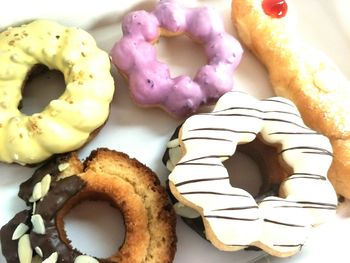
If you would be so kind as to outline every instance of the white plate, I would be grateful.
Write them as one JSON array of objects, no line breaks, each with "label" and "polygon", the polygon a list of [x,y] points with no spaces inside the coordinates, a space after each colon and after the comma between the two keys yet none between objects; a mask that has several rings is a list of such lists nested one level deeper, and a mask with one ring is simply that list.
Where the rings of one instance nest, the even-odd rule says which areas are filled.
[{"label": "white plate", "polygon": [[[98,147],[107,147],[124,152],[146,164],[158,174],[163,182],[168,173],[161,162],[166,143],[175,128],[181,121],[174,119],[159,109],[141,109],[134,105],[129,96],[126,83],[114,69],[113,72],[116,80],[117,90],[112,104],[110,117],[106,125],[92,142],[79,151],[80,157],[85,158],[90,151]],[[155,2],[138,0],[118,1],[102,0],[96,1],[72,0],[48,1],[44,0],[18,1],[13,0],[2,5],[0,12],[0,29],[37,18],[49,18],[65,24],[84,28],[95,37],[99,46],[108,51],[121,35],[120,23],[123,16],[131,10],[144,8],[151,10]],[[316,47],[322,50],[332,57],[346,75],[350,78],[349,48],[350,44],[350,19],[347,13],[350,8],[350,1],[342,0],[329,1],[325,0],[292,0],[298,10],[300,35]],[[258,262],[334,262],[335,256],[337,262],[345,262],[350,255],[348,251],[348,244],[350,240],[350,206],[347,202],[339,211],[336,220],[315,229],[300,253],[288,259],[264,257]],[[122,229],[119,215],[100,204],[88,204],[90,212],[92,206],[105,212],[103,218],[94,219],[82,208],[75,210],[67,220],[67,229],[75,245],[84,252],[99,256],[106,256],[118,247],[114,244],[118,238],[109,235],[108,227],[103,229],[102,225],[109,224],[119,229],[119,243],[122,236]],[[175,262],[244,262],[253,262],[265,255],[261,252],[222,252],[217,250],[187,227],[182,221],[178,220],[177,228],[178,244]],[[0,164],[0,225],[5,224],[17,212],[25,208],[24,202],[17,197],[18,185],[32,175],[33,169],[16,165]],[[170,62],[173,75],[180,73],[193,73],[204,60],[199,50],[190,41],[180,38],[168,40],[161,39],[158,49],[160,59]],[[265,69],[249,52],[245,51],[244,57],[235,74],[236,89],[244,90],[260,98],[273,96]],[[187,6],[205,5],[214,6],[223,16],[227,31],[236,35],[230,21],[231,0],[193,0],[184,2]],[[35,80],[34,84],[40,89],[47,80],[47,74]],[[39,91],[32,91],[25,100],[31,109],[31,96],[39,95]],[[95,229],[89,222],[102,220]],[[6,261],[0,253],[0,262]],[[119,223],[114,221],[115,217],[119,217]],[[86,228],[93,232],[85,232]],[[51,84],[56,83],[51,78]]]}]

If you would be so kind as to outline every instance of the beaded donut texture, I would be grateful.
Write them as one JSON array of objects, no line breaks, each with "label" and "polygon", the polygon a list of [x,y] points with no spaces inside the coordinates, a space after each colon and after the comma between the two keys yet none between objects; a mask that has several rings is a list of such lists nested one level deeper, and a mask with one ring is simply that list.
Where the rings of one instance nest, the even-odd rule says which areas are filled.
[{"label": "beaded donut texture", "polygon": [[[220,98],[213,112],[195,115],[187,119],[180,129],[179,138],[169,142],[168,148],[174,148],[175,155],[170,157],[172,164],[168,162],[168,166],[172,171],[169,178],[171,192],[183,205],[195,209],[202,217],[207,238],[219,249],[230,251],[238,250],[251,245],[259,247],[273,255],[282,257],[289,256],[299,251],[306,239],[311,226],[325,222],[335,214],[337,199],[335,192],[327,177],[327,172],[332,161],[332,148],[327,138],[305,126],[295,105],[287,99],[276,97],[265,99],[260,101],[244,93],[238,92],[228,92]],[[243,189],[233,187],[230,183],[229,174],[222,162],[228,159],[235,153],[237,145],[253,141],[259,135],[262,141],[277,148],[283,162],[282,164],[289,176],[281,183],[278,196],[268,196],[257,203],[251,195]],[[178,153],[179,146],[182,152]]]},{"label": "beaded donut texture", "polygon": [[[132,97],[137,104],[147,106],[160,106],[176,117],[183,117],[196,112],[201,105],[215,102],[219,97],[233,88],[233,73],[240,61],[243,51],[241,46],[237,40],[226,32],[221,17],[215,11],[207,7],[183,8],[175,1],[169,0],[159,1],[153,12],[137,11],[129,13],[122,21],[123,38],[115,44],[110,53],[114,64],[128,79]],[[188,76],[179,76],[172,78],[167,65],[157,60],[156,49],[153,45],[163,33],[167,35],[176,35],[185,34],[202,45],[209,63],[198,70],[193,80]]]},{"label": "beaded donut texture", "polygon": [[[114,93],[114,81],[110,73],[110,61],[107,53],[98,48],[94,39],[84,30],[73,27],[65,27],[52,21],[44,20],[38,20],[28,24],[8,29],[0,33],[0,85],[0,161],[10,163],[31,164],[41,162],[53,154],[71,151],[79,148],[87,142],[91,133],[104,124],[109,114],[109,105]],[[33,68],[39,64],[45,65],[50,69],[56,69],[63,73],[66,87],[60,97],[51,101],[41,112],[30,115],[26,115],[18,109],[22,96],[21,92],[26,78]]]}]

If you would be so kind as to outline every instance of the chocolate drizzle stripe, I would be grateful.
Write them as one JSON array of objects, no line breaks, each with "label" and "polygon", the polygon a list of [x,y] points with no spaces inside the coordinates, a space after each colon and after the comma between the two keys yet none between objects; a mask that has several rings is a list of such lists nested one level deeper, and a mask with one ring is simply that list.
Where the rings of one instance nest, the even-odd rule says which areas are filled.
[{"label": "chocolate drizzle stripe", "polygon": [[239,197],[250,198],[250,196],[239,194],[225,193],[210,191],[192,191],[188,192],[180,192],[181,195],[189,195],[204,194],[213,195],[230,196],[235,196]]},{"label": "chocolate drizzle stripe", "polygon": [[297,117],[300,118],[300,117],[297,113],[286,111],[275,110],[273,111],[264,111],[264,113],[279,113],[283,114],[292,115]]},{"label": "chocolate drizzle stripe", "polygon": [[183,143],[184,141],[195,140],[206,140],[217,141],[232,142],[231,140],[222,138],[206,137],[201,137],[197,136],[199,137],[190,137],[182,139]]},{"label": "chocolate drizzle stripe", "polygon": [[291,106],[294,110],[295,108],[296,107],[284,101],[282,101],[275,99],[264,99],[260,101],[264,101],[273,102],[279,103],[290,106],[290,108]]},{"label": "chocolate drizzle stripe", "polygon": [[203,217],[207,218],[224,219],[231,220],[248,221],[256,221],[260,219],[258,218],[245,218],[231,217],[227,216],[211,215],[206,215]]},{"label": "chocolate drizzle stripe", "polygon": [[[250,111],[248,110],[255,111],[261,113],[263,113],[263,111],[256,108],[246,107],[229,107],[231,108],[222,109],[224,110],[213,111],[212,113],[216,114],[214,113],[216,113],[228,111],[233,110],[246,110]],[[203,114],[206,115],[206,113]]]},{"label": "chocolate drizzle stripe", "polygon": [[326,177],[322,175],[311,173],[294,173],[290,175],[285,181],[295,179],[309,179],[322,180],[326,180]]},{"label": "chocolate drizzle stripe", "polygon": [[320,134],[321,133],[313,132],[272,132],[274,133],[269,133],[269,135],[319,135],[324,136]]},{"label": "chocolate drizzle stripe", "polygon": [[319,180],[323,180],[325,181],[326,179],[327,178],[321,175],[313,174],[311,174],[307,175],[309,174],[302,175],[304,174],[298,175],[299,174],[294,174],[292,175],[286,179],[285,180],[285,181],[297,179],[308,179]]},{"label": "chocolate drizzle stripe", "polygon": [[258,133],[253,132],[249,131],[245,131],[235,130],[223,128],[211,128],[207,127],[209,128],[198,128],[189,130],[190,132],[193,131],[208,131],[229,132],[235,133],[250,134],[257,135]]},{"label": "chocolate drizzle stripe", "polygon": [[300,225],[287,223],[277,221],[268,219],[265,218],[264,221],[270,223],[277,224],[285,226],[296,227],[305,227],[304,225]]},{"label": "chocolate drizzle stripe", "polygon": [[256,206],[243,206],[241,207],[232,207],[217,209],[211,210],[214,211],[227,211],[240,210],[253,209],[257,209],[260,207]]},{"label": "chocolate drizzle stripe", "polygon": [[317,202],[305,201],[298,201],[295,203],[303,204],[318,205],[323,206],[327,206],[336,208],[337,205],[336,204],[326,203]]},{"label": "chocolate drizzle stripe", "polygon": [[307,201],[294,201],[288,200],[282,199],[284,200],[274,199],[268,199],[266,200],[261,200],[261,202],[259,203],[266,202],[282,202],[298,204],[311,205],[325,206],[332,207],[336,208],[337,205],[336,204],[328,203],[315,202]]},{"label": "chocolate drizzle stripe", "polygon": [[325,177],[321,176],[296,176],[294,177],[288,177],[285,181],[297,179],[310,179],[317,180],[321,180],[325,181],[326,179]]},{"label": "chocolate drizzle stripe", "polygon": [[229,114],[225,114],[221,113],[217,114],[213,113],[214,114],[209,114],[206,116],[219,117],[243,117],[254,118],[262,120],[262,118],[258,116],[254,115],[246,114],[235,113]]},{"label": "chocolate drizzle stripe", "polygon": [[290,121],[281,119],[269,118],[263,118],[263,121],[279,122],[281,122],[293,125],[303,129],[310,130],[309,128],[303,125]]},{"label": "chocolate drizzle stripe", "polygon": [[273,246],[286,247],[301,247],[304,245],[302,244],[273,244]]},{"label": "chocolate drizzle stripe", "polygon": [[214,158],[228,158],[231,156],[229,155],[209,155],[205,156],[199,157],[196,158],[187,160],[182,163],[187,163],[195,161],[207,159]]},{"label": "chocolate drizzle stripe", "polygon": [[228,177],[219,177],[217,178],[211,178],[197,179],[185,181],[178,183],[175,184],[176,187],[188,184],[203,182],[209,181],[226,180],[230,178]]},{"label": "chocolate drizzle stripe", "polygon": [[326,152],[316,152],[308,151],[304,151],[301,153],[308,154],[313,154],[322,155],[333,156],[333,154]]},{"label": "chocolate drizzle stripe", "polygon": [[301,208],[306,209],[304,208],[309,209],[320,209],[331,210],[335,210],[336,208],[337,207],[323,206],[295,206],[282,205],[280,206],[273,206],[276,208]]},{"label": "chocolate drizzle stripe", "polygon": [[282,154],[284,152],[292,150],[303,150],[303,149],[308,150],[314,150],[311,152],[306,152],[304,151],[304,153],[306,153],[321,154],[319,155],[323,154],[331,156],[333,156],[333,154],[329,151],[323,148],[307,146],[295,146],[297,147],[292,147],[284,149],[277,154]]},{"label": "chocolate drizzle stripe", "polygon": [[318,174],[310,173],[294,173],[289,176],[298,176],[301,175],[310,176],[325,177],[323,176]]}]

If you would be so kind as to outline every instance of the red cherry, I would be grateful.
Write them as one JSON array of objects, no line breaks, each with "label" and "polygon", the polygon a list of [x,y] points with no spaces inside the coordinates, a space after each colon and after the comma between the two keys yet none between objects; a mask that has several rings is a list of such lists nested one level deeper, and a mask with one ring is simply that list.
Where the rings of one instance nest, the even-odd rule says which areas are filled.
[{"label": "red cherry", "polygon": [[266,15],[270,16],[273,18],[280,18],[285,16],[287,12],[288,8],[288,6],[285,0],[263,0],[262,5],[262,7]]}]

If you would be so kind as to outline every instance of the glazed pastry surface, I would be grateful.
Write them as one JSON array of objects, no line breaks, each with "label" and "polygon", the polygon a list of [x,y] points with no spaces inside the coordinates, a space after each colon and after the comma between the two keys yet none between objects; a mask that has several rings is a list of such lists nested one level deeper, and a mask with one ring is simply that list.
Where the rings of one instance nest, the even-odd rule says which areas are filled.
[{"label": "glazed pastry surface", "polygon": [[298,108],[306,124],[315,130],[330,138],[334,153],[334,159],[329,172],[329,178],[338,194],[350,199],[350,109],[349,105],[350,97],[350,83],[331,59],[321,52],[303,41],[297,29],[297,15],[293,8],[293,1],[284,1],[290,7],[283,18],[274,18],[265,13],[262,7],[262,0],[233,0],[232,5],[232,19],[242,41],[259,59],[267,67],[273,88],[277,95],[285,97],[293,101]]},{"label": "glazed pastry surface", "polygon": [[[99,148],[91,153],[84,163],[79,160],[75,152],[54,158],[36,170],[32,176],[20,186],[19,196],[29,205],[29,209],[21,211],[5,225],[1,229],[0,234],[3,254],[9,263],[24,262],[31,262],[38,258],[44,262],[64,262],[79,263],[83,262],[96,263],[138,263],[142,262],[157,263],[172,263],[176,249],[176,235],[175,231],[176,217],[164,189],[160,184],[158,177],[147,167],[123,153],[103,148]],[[104,258],[96,258],[84,255],[77,249],[72,246],[65,230],[64,219],[71,209],[85,200],[100,200],[108,202],[119,210],[123,216],[125,227],[124,242],[114,254]],[[111,229],[116,227],[111,225]],[[25,241],[26,246],[22,246]]]},{"label": "glazed pastry surface", "polygon": [[[201,105],[215,102],[221,95],[233,89],[233,73],[240,61],[243,51],[238,41],[232,36],[225,32],[222,18],[212,9],[206,7],[184,8],[177,2],[172,0],[158,1],[158,3],[152,12],[140,11],[131,12],[122,21],[123,38],[115,44],[111,51],[112,61],[127,78],[130,92],[135,102],[140,105],[149,106],[160,106],[176,117],[184,117],[197,111]],[[153,44],[162,36],[173,36],[186,34],[202,46],[209,62],[198,70],[193,80],[187,76],[172,77],[167,65],[157,60],[156,48]]]},{"label": "glazed pastry surface", "polygon": [[[305,126],[294,104],[289,100],[279,97],[268,98],[260,101],[244,93],[238,92],[229,92],[221,97],[212,113],[194,115],[187,119],[180,129],[179,141],[174,140],[169,143],[168,147],[173,148],[180,144],[182,155],[173,157],[176,163],[169,177],[171,193],[184,205],[192,208],[202,215],[207,237],[217,248],[224,250],[238,250],[250,245],[258,246],[273,255],[284,257],[297,253],[306,240],[310,227],[329,220],[335,213],[337,202],[337,197],[332,186],[327,178],[327,172],[332,161],[332,148],[327,138]],[[229,174],[222,162],[234,154],[238,144],[248,143],[255,139],[258,133],[266,144],[277,147],[279,156],[282,160],[281,164],[288,174],[288,178],[281,183],[279,197],[268,196],[257,203],[251,195],[243,189],[232,187],[229,181]]]},{"label": "glazed pastry surface", "polygon": [[[109,114],[109,107],[114,91],[114,82],[110,72],[110,63],[108,54],[97,47],[94,39],[86,32],[80,29],[72,27],[65,27],[54,22],[46,20],[37,20],[32,23],[8,29],[0,33],[0,101],[0,157],[0,161],[10,163],[31,164],[41,162],[55,153],[61,153],[71,151],[79,148],[92,138],[92,133],[104,124]],[[63,74],[67,88],[60,97],[51,101],[41,112],[30,115],[26,115],[18,109],[22,96],[21,91],[28,75],[34,67],[39,64],[44,65],[51,69],[59,70]]]}]

